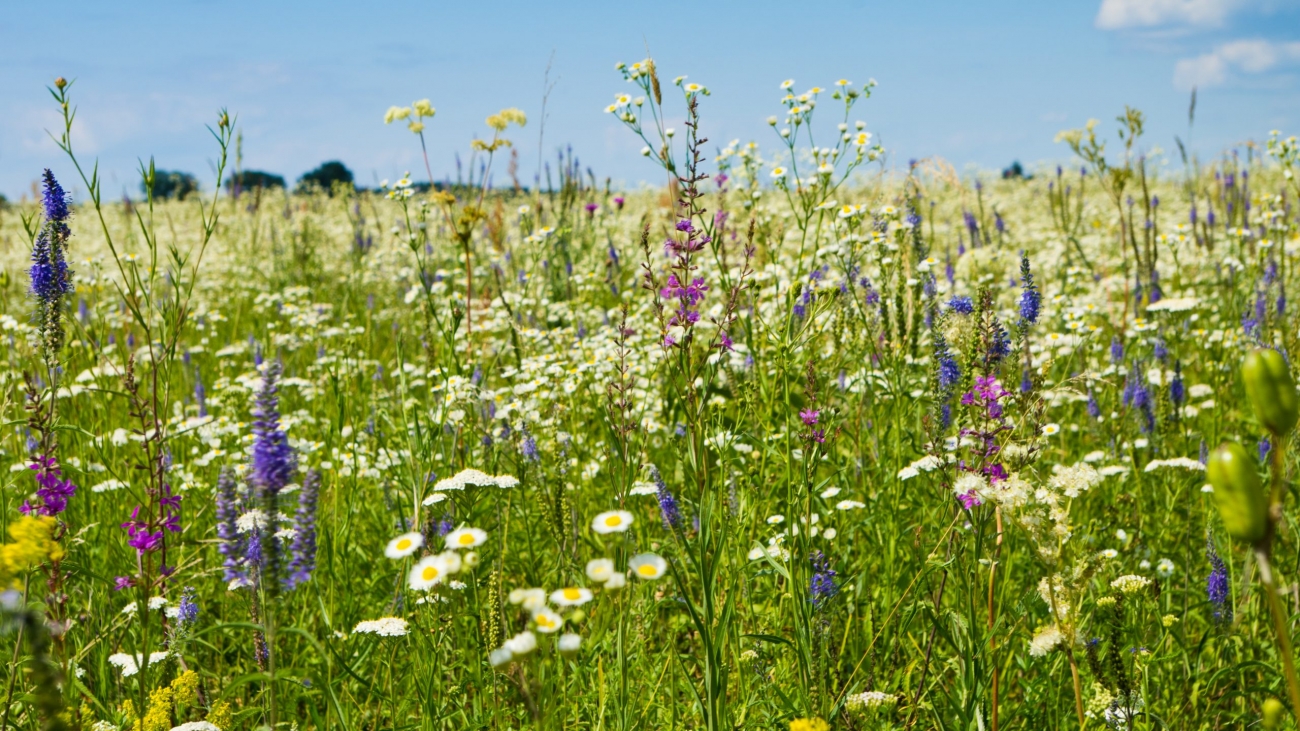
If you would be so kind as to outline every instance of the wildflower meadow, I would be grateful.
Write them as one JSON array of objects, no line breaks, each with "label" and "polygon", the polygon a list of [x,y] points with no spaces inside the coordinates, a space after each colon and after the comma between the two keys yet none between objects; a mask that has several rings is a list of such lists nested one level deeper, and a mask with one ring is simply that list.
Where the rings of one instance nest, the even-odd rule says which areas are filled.
[{"label": "wildflower meadow", "polygon": [[[1241,130],[1262,140],[1207,157],[1154,149],[1140,109],[1096,110],[1104,120],[1058,134],[1061,166],[962,175],[939,159],[896,160],[871,132],[873,80],[773,81],[766,138],[710,140],[710,89],[646,59],[611,71],[609,114],[640,144],[647,185],[619,189],[563,149],[525,186],[512,153],[532,141],[537,121],[513,106],[489,117],[476,139],[447,140],[430,99],[374,110],[374,135],[402,136],[426,164],[368,190],[323,168],[292,191],[242,169],[238,110],[216,111],[206,132],[213,176],[194,182],[141,163],[142,196],[115,199],[77,133],[78,84],[59,78],[48,87],[58,146],[30,199],[0,207],[0,535],[0,729],[231,731],[238,729],[963,730],[1294,728],[1300,697],[1293,642],[1300,613],[1295,370],[1300,144],[1283,132]],[[426,154],[437,145],[466,154],[468,176],[436,182]]]}]

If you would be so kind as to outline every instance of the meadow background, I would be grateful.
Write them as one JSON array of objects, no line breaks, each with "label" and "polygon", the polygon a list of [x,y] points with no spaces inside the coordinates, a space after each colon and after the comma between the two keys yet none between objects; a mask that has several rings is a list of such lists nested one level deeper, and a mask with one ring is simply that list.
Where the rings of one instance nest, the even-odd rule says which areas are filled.
[{"label": "meadow background", "polygon": [[[1291,39],[1259,39],[1252,52],[1228,38],[1176,68],[1162,115],[1111,101],[1072,124],[1051,122],[1038,141],[1059,164],[923,154],[924,136],[882,134],[887,75],[760,80],[754,118],[737,125],[736,91],[695,73],[690,50],[601,58],[598,101],[570,110],[544,61],[529,67],[534,108],[497,93],[485,119],[439,126],[483,93],[425,99],[422,85],[352,110],[385,146],[370,182],[311,141],[342,147],[339,127],[283,124],[213,103],[185,135],[191,152],[152,159],[145,141],[134,179],[89,123],[120,110],[85,78],[41,77],[42,106],[24,124],[50,138],[5,159],[0,224],[0,419],[1,727],[25,729],[791,729],[1293,728],[1298,694],[1291,641],[1300,607],[1300,546],[1294,530],[1295,273],[1300,237]],[[1295,12],[1288,6],[1108,2],[1086,14],[1097,31],[1186,44]],[[277,176],[245,147],[280,149],[279,134],[300,138],[282,160],[308,173]],[[619,139],[586,162],[583,141]]]}]

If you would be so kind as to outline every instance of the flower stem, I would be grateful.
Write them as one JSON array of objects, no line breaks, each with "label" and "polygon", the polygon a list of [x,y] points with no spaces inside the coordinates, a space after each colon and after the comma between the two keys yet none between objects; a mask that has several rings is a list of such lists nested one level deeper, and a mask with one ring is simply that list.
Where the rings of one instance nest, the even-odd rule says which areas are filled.
[{"label": "flower stem", "polygon": [[1290,638],[1288,623],[1282,606],[1279,600],[1271,565],[1267,550],[1257,548],[1256,555],[1261,581],[1265,588],[1266,596],[1276,631],[1279,651],[1282,656],[1284,674],[1286,679],[1289,697],[1293,713],[1300,712],[1300,684],[1297,680],[1292,644]]}]

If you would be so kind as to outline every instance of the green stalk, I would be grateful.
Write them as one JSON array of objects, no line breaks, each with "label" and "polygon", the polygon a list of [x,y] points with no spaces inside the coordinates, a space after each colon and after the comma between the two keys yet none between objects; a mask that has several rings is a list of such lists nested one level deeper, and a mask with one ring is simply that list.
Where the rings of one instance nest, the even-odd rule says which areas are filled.
[{"label": "green stalk", "polygon": [[1294,663],[1294,655],[1287,618],[1279,599],[1271,563],[1271,546],[1276,524],[1281,517],[1284,489],[1283,472],[1285,468],[1285,453],[1288,435],[1273,433],[1270,506],[1267,533],[1264,539],[1255,549],[1261,582],[1264,586],[1277,637],[1279,651],[1282,656],[1284,674],[1286,679],[1289,698],[1293,715],[1300,712],[1300,687]]}]

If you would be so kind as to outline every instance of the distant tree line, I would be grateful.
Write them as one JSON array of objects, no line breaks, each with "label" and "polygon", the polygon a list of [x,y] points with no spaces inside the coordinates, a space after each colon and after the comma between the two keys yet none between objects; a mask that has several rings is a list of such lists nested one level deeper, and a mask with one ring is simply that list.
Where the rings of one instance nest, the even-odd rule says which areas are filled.
[{"label": "distant tree line", "polygon": [[[152,191],[145,182],[141,181],[141,193],[151,195],[156,200],[182,200],[199,191],[198,179],[190,173],[175,171],[155,170]],[[341,161],[328,161],[298,178],[293,192],[302,193],[317,190],[332,193],[336,185],[353,185],[354,174]],[[257,170],[243,170],[229,176],[224,184],[227,191],[248,191],[259,189],[288,188],[284,176]]]}]

